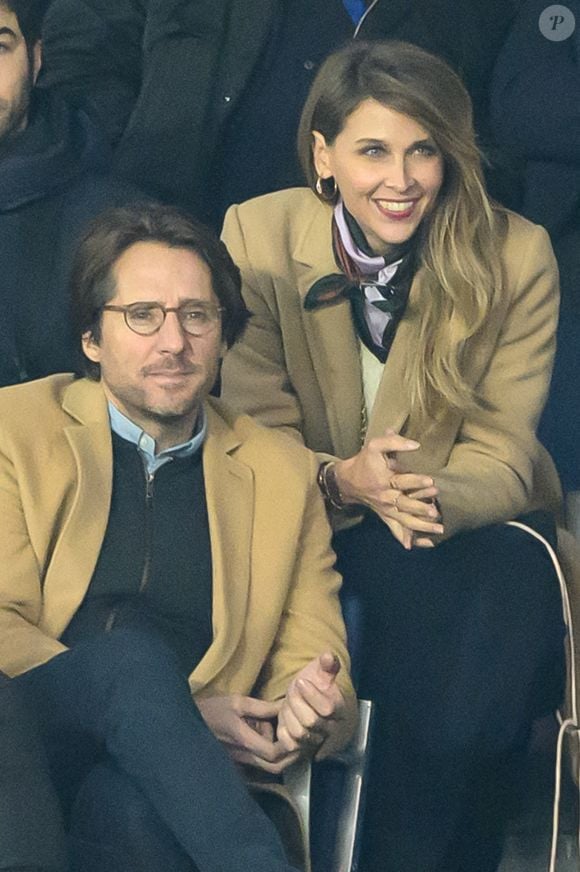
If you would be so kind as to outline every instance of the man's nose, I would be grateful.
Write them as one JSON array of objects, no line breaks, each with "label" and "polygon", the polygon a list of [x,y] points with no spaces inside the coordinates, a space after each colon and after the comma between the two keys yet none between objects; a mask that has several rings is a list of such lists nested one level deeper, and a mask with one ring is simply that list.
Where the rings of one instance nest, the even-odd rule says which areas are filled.
[{"label": "man's nose", "polygon": [[173,353],[178,353],[186,347],[187,341],[187,335],[182,327],[178,317],[178,313],[174,311],[168,311],[165,316],[165,320],[157,333],[157,343],[160,351],[169,351]]}]

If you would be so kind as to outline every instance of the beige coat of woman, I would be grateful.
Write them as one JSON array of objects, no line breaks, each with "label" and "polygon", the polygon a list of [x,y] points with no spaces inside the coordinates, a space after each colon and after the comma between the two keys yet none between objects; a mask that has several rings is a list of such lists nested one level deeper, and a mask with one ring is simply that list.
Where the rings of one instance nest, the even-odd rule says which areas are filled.
[{"label": "beige coat of woman", "polygon": [[[547,396],[554,354],[558,306],[557,268],[546,230],[512,213],[502,253],[504,282],[501,297],[482,329],[465,350],[465,376],[483,402],[479,410],[463,414],[450,408],[424,424],[410,412],[402,375],[418,344],[423,286],[421,269],[417,274],[383,372],[368,423],[367,437],[378,436],[390,427],[422,443],[418,451],[398,457],[402,466],[436,477],[446,535],[510,519],[539,507],[559,511],[561,493],[553,462],[534,435]],[[306,189],[293,189],[262,197],[229,209],[222,237],[242,273],[244,299],[253,316],[245,334],[225,358],[222,376],[223,394],[228,403],[270,425],[292,431],[315,451],[344,458],[357,454],[362,444],[363,396],[361,353],[348,301],[307,312],[302,304],[308,291],[319,278],[338,271],[332,251],[331,230],[332,210]]]}]

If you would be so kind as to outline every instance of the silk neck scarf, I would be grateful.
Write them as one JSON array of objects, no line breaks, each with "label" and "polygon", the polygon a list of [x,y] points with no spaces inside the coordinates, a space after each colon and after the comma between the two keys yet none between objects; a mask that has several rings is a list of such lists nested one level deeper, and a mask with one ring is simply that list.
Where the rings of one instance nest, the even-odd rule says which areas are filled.
[{"label": "silk neck scarf", "polygon": [[373,354],[384,363],[386,359],[399,322],[405,310],[412,281],[416,268],[416,255],[413,240],[393,251],[389,257],[379,256],[372,253],[358,224],[339,200],[334,210],[332,222],[332,232],[334,256],[341,273],[322,277],[309,289],[304,302],[304,310],[311,311],[346,299],[350,299],[355,327],[360,338]]}]

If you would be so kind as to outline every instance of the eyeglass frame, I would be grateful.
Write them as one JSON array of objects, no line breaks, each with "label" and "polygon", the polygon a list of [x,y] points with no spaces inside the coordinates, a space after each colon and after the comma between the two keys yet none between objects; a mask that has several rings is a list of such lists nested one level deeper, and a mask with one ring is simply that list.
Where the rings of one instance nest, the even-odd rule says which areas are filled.
[{"label": "eyeglass frame", "polygon": [[[203,336],[208,335],[215,326],[221,319],[222,314],[225,310],[224,306],[214,304],[207,301],[191,301],[188,303],[183,303],[177,307],[165,307],[160,303],[153,301],[138,301],[124,306],[118,305],[106,304],[101,307],[101,311],[106,311],[119,312],[123,313],[126,326],[134,333],[141,336],[152,336],[159,332],[165,323],[167,313],[172,312],[176,313],[179,325],[184,332],[190,336]],[[203,333],[193,333],[189,331],[182,321],[180,314],[187,306],[198,305],[204,308],[208,308],[215,311],[216,315],[215,319],[211,318],[210,328]],[[136,311],[139,307],[151,310],[160,310],[163,315],[163,319],[157,328],[150,332],[142,333],[129,324],[128,317],[131,311]]]}]

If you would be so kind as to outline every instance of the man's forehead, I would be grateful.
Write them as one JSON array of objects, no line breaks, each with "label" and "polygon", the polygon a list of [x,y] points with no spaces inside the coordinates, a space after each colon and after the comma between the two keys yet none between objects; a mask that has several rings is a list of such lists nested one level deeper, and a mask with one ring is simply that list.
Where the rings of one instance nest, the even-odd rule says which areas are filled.
[{"label": "man's forehead", "polygon": [[112,272],[117,294],[124,295],[124,291],[130,292],[133,298],[137,292],[137,299],[145,301],[150,297],[155,298],[157,291],[173,291],[182,299],[201,299],[213,296],[211,274],[209,267],[200,255],[188,248],[169,245],[163,242],[149,241],[140,241],[128,247],[116,260]]},{"label": "man's forehead", "polygon": [[116,258],[113,269],[117,273],[126,266],[128,270],[157,269],[164,271],[179,267],[193,269],[197,272],[211,274],[208,265],[199,253],[185,246],[172,245],[164,241],[150,240],[142,240],[130,245]]}]

